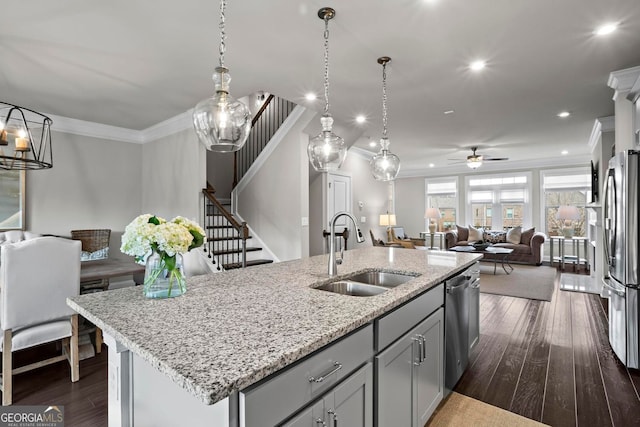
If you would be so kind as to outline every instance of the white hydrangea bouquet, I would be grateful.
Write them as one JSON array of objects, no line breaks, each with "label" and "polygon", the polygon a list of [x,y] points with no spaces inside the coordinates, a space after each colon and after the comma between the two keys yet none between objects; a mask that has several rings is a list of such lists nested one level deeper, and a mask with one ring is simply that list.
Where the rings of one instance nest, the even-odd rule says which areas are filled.
[{"label": "white hydrangea bouquet", "polygon": [[180,216],[168,221],[155,215],[143,214],[134,219],[125,229],[120,250],[124,253],[135,257],[136,262],[146,263],[144,286],[144,295],[151,298],[162,298],[182,295],[186,290],[186,283],[182,267],[182,254],[203,245],[205,241],[205,232],[197,223]]}]

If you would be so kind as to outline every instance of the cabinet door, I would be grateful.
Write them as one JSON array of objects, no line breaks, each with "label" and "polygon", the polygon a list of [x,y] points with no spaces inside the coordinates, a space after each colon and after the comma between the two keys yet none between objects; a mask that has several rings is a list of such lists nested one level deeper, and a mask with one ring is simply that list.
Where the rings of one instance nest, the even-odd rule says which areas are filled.
[{"label": "cabinet door", "polygon": [[444,348],[444,310],[441,308],[417,326],[417,333],[422,341],[418,347],[418,364],[414,366],[414,375],[415,419],[414,426],[424,426],[437,407],[443,397],[444,379],[444,364],[443,360]]},{"label": "cabinet door", "polygon": [[372,427],[373,423],[373,368],[371,363],[367,363],[366,365],[334,389],[330,400],[325,400],[324,404],[327,411],[331,411],[327,418],[328,426],[332,427],[337,426],[360,427]]},{"label": "cabinet door", "polygon": [[412,426],[414,421],[413,392],[412,388],[413,366],[415,359],[414,342],[415,338],[408,333],[381,353],[375,358],[377,379],[377,403],[376,407],[378,423],[378,427]]},{"label": "cabinet door", "polygon": [[282,427],[323,427],[327,426],[324,408],[324,402],[321,400],[307,407],[289,421],[283,424]]}]

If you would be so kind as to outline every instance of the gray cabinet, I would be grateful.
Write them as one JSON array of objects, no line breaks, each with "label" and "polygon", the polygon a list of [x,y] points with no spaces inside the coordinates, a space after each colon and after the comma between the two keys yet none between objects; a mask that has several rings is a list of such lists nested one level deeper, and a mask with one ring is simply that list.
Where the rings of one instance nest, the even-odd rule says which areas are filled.
[{"label": "gray cabinet", "polygon": [[322,396],[321,399],[304,409],[282,426],[288,427],[320,427],[327,426],[372,427],[373,423],[373,370],[371,362],[357,371],[331,391]]},{"label": "gray cabinet", "polygon": [[325,347],[294,365],[283,370],[259,383],[241,391],[239,395],[241,425],[248,427],[259,427],[276,425],[289,417],[301,408],[318,399],[365,363],[370,361],[373,355],[373,326],[369,324],[347,336]]},{"label": "gray cabinet", "polygon": [[378,382],[377,405],[378,427],[411,426],[423,427],[443,397],[444,310],[441,308],[408,332],[375,358]]}]

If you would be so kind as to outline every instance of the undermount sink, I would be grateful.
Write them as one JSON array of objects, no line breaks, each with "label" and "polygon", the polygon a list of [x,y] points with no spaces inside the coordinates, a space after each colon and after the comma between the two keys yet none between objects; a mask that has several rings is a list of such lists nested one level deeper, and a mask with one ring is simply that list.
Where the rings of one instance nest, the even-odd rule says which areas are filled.
[{"label": "undermount sink", "polygon": [[387,291],[387,288],[350,281],[342,280],[327,283],[314,289],[317,289],[345,295],[356,296],[374,296]]},{"label": "undermount sink", "polygon": [[389,288],[393,288],[409,281],[416,277],[416,276],[404,274],[381,271],[368,271],[349,276],[344,279],[347,280],[378,286]]},{"label": "undermount sink", "polygon": [[412,275],[379,271],[367,271],[347,276],[332,282],[326,283],[314,288],[321,290],[335,293],[343,295],[358,296],[373,296],[384,292],[391,288],[398,286],[416,277]]}]

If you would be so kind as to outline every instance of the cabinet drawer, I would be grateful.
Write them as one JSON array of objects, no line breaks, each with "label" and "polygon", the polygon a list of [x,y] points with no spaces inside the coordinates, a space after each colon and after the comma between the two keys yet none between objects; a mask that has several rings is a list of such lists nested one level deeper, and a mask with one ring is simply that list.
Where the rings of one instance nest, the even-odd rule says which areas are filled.
[{"label": "cabinet drawer", "polygon": [[240,392],[240,411],[241,425],[248,427],[274,425],[283,420],[314,399],[321,395],[364,363],[373,357],[373,325],[368,325],[354,333],[318,351],[294,366],[287,368],[261,383]]},{"label": "cabinet drawer", "polygon": [[388,314],[376,320],[377,340],[377,351],[381,351],[438,308],[444,304],[444,284],[440,284],[423,294],[417,297]]}]

